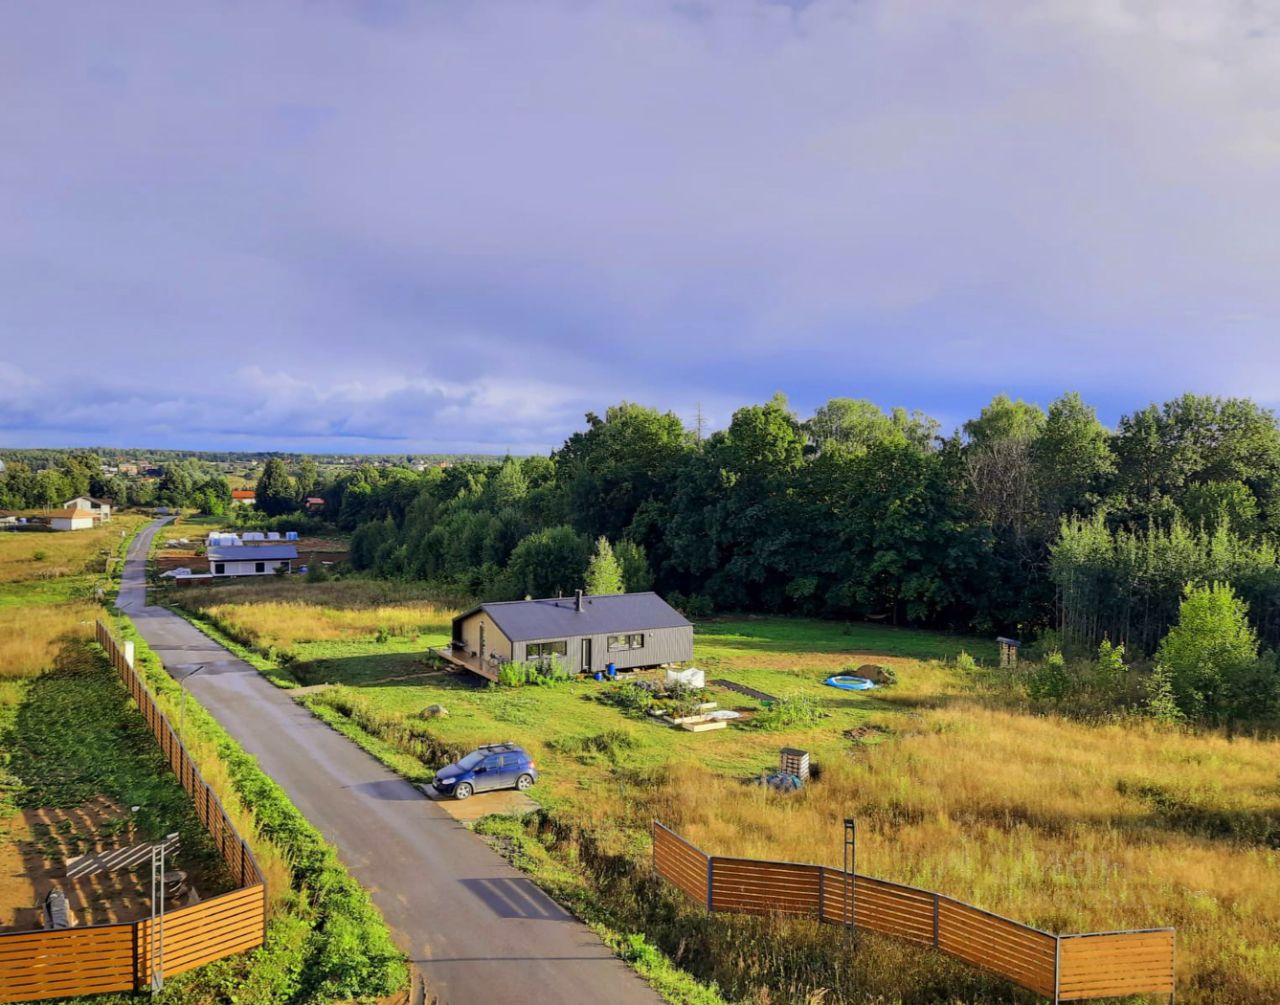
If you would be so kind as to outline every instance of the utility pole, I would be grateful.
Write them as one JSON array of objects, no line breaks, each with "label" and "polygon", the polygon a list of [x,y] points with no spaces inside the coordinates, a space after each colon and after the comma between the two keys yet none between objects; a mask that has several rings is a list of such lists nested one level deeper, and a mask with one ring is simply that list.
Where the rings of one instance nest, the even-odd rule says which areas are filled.
[{"label": "utility pole", "polygon": [[700,444],[704,441],[705,419],[701,403],[700,401],[696,405],[695,433],[696,435],[696,442]]},{"label": "utility pole", "polygon": [[151,991],[153,995],[163,990],[164,984],[164,931],[165,895],[164,882],[166,845],[179,836],[175,831],[151,846],[151,923],[149,931],[150,938],[149,942],[151,969]]}]

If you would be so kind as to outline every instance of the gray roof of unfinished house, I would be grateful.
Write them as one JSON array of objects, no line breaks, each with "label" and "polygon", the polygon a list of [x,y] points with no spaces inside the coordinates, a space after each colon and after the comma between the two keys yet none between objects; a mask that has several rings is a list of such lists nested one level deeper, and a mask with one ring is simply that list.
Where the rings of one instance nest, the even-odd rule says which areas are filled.
[{"label": "gray roof of unfinished house", "polygon": [[295,559],[299,556],[294,545],[276,545],[274,546],[241,546],[211,547],[207,549],[207,558],[216,561],[257,561]]},{"label": "gray roof of unfinished house", "polygon": [[624,594],[583,596],[583,611],[576,610],[575,597],[568,598],[486,603],[463,613],[455,619],[455,624],[481,610],[488,614],[498,628],[511,642],[686,627],[692,624],[654,592]]}]

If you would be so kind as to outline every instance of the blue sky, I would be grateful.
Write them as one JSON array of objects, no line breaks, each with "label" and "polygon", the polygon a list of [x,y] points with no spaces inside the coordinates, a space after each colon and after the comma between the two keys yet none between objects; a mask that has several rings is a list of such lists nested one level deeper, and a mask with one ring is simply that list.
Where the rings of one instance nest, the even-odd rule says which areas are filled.
[{"label": "blue sky", "polygon": [[102,444],[374,452],[542,450],[557,444],[591,411],[626,398],[725,423],[733,408],[783,390],[802,414],[833,395],[925,409],[953,427],[999,390],[1046,403],[1065,389],[1079,389],[1106,419],[1187,389],[1280,403],[1280,198],[1280,13],[1258,3],[1114,0],[811,0],[512,0],[508,2],[0,2],[0,445]]}]

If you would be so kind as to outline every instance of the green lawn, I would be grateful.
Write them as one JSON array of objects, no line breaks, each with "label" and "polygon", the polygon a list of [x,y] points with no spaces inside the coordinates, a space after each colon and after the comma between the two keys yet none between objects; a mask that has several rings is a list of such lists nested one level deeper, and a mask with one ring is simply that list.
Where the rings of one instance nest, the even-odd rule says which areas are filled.
[{"label": "green lawn", "polygon": [[[944,700],[955,674],[939,662],[965,649],[982,660],[994,657],[994,643],[882,626],[764,617],[713,621],[697,626],[694,663],[711,679],[727,679],[777,697],[808,695],[826,716],[816,725],[787,731],[765,731],[744,723],[731,723],[727,729],[697,734],[668,727],[651,719],[632,717],[599,699],[612,686],[585,679],[554,687],[509,688],[486,685],[476,677],[433,671],[425,650],[448,641],[443,634],[375,641],[301,642],[292,648],[298,659],[289,669],[301,684],[341,684],[351,691],[310,694],[301,700],[328,721],[363,740],[374,753],[410,777],[430,777],[422,761],[440,757],[435,748],[418,757],[361,733],[396,733],[431,705],[444,705],[448,717],[428,720],[415,728],[450,748],[510,739],[527,747],[544,773],[536,794],[546,804],[577,800],[597,785],[674,762],[692,761],[729,776],[744,777],[775,769],[781,746],[799,746],[816,756],[839,756],[851,746],[847,731],[873,723],[889,733],[901,717]],[[822,684],[827,675],[867,662],[892,665],[900,680],[896,686],[863,693],[839,691]],[[754,714],[761,702],[712,685],[707,696],[724,707]],[[351,703],[370,714],[398,720],[363,729],[353,728]]]}]

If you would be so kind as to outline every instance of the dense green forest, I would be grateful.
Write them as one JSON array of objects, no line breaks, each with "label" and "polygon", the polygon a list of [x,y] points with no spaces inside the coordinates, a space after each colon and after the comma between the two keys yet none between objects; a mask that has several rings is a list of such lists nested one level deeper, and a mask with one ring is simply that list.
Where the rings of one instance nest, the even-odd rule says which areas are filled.
[{"label": "dense green forest", "polygon": [[1150,654],[1175,618],[1187,582],[1231,581],[1246,601],[1265,644],[1280,642],[1280,568],[1274,543],[1280,530],[1280,429],[1273,414],[1247,400],[1187,396],[1125,416],[1113,431],[1074,393],[1043,408],[999,396],[951,436],[926,416],[848,399],[834,399],[803,420],[780,398],[738,410],[728,427],[702,440],[674,415],[626,403],[594,416],[551,455],[415,472],[365,467],[342,473],[322,488],[330,518],[354,533],[352,563],[383,576],[434,581],[490,598],[556,594],[580,587],[597,537],[611,541],[630,589],[652,584],[693,614],[724,609],[872,619],[992,633],[1055,629],[1068,647],[1090,651],[1105,637],[1128,644],[1131,654]]},{"label": "dense green forest", "polygon": [[738,410],[727,428],[704,438],[673,414],[625,403],[594,416],[551,455],[424,465],[408,455],[329,467],[322,457],[175,454],[149,479],[102,473],[103,457],[88,451],[11,452],[0,482],[0,508],[52,506],[86,491],[125,505],[177,504],[215,513],[227,511],[230,496],[216,459],[253,457],[263,465],[257,484],[258,510],[269,518],[296,513],[310,494],[326,499],[320,517],[353,534],[352,563],[379,576],[425,580],[486,598],[550,595],[583,587],[591,554],[608,542],[628,589],[657,588],[690,613],[737,610],[871,619],[974,631],[1035,634],[1051,628],[1068,651],[1091,652],[1104,637],[1125,644],[1131,655],[1151,655],[1175,619],[1187,583],[1231,582],[1265,645],[1280,644],[1280,429],[1274,414],[1250,401],[1189,395],[1127,415],[1111,430],[1077,394],[1067,394],[1045,409],[999,396],[950,436],[926,415],[835,398],[802,420],[782,397]]}]

